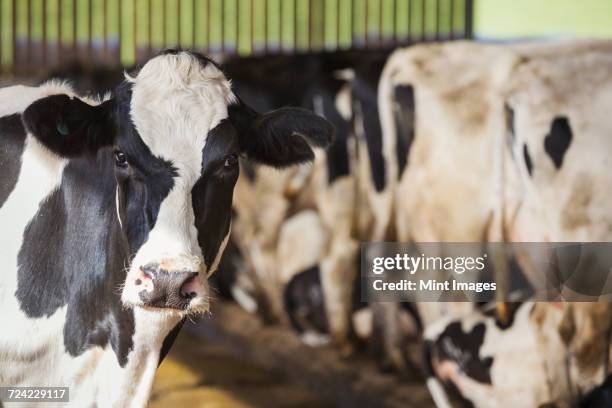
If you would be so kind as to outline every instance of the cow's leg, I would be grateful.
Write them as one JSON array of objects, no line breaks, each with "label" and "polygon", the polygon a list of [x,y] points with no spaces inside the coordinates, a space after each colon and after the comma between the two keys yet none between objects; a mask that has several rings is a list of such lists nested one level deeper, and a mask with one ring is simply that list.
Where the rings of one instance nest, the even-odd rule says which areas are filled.
[{"label": "cow's leg", "polygon": [[321,278],[324,299],[330,334],[333,341],[343,355],[349,355],[353,351],[349,340],[350,326],[350,318],[352,310],[353,288],[353,283],[356,276],[358,267],[356,264],[358,245],[354,240],[346,237],[334,239],[331,246],[331,251],[321,263]]},{"label": "cow's leg", "polygon": [[390,371],[405,372],[407,367],[406,361],[404,357],[403,346],[403,338],[400,327],[399,320],[399,303],[391,302],[372,302],[373,320],[373,326],[372,341],[374,352],[377,357],[380,366],[383,371]]}]

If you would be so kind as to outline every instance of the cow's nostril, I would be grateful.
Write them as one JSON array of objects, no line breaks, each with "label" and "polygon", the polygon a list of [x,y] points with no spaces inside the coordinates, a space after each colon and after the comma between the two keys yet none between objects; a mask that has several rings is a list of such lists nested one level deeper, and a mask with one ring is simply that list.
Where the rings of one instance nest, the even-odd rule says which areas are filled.
[{"label": "cow's nostril", "polygon": [[185,298],[186,299],[192,299],[197,296],[196,290],[195,290],[197,275],[197,273],[194,273],[194,275],[185,280],[181,286],[180,293],[181,297]]}]

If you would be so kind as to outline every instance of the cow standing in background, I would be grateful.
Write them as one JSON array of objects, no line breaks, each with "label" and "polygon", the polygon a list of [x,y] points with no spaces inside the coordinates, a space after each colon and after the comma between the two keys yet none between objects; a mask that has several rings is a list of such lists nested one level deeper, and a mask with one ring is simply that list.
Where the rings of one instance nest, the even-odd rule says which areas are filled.
[{"label": "cow standing in background", "polygon": [[[373,179],[379,180],[380,174],[373,169],[381,167],[380,156],[381,137],[376,106],[376,86],[386,57],[384,53],[348,53],[336,55],[328,54],[261,59],[262,64],[253,64],[259,59],[228,61],[223,67],[232,74],[234,86],[243,94],[249,96],[251,105],[264,107],[271,103],[298,104],[314,111],[331,122],[336,130],[336,140],[327,151],[317,150],[313,168],[301,168],[293,173],[273,174],[266,170],[255,167],[251,178],[238,181],[235,207],[239,215],[235,228],[249,231],[240,245],[248,246],[243,252],[251,265],[264,295],[259,297],[264,314],[282,316],[279,293],[284,292],[285,306],[292,303],[288,289],[295,295],[300,284],[308,283],[308,287],[319,285],[331,337],[344,354],[350,354],[351,317],[354,304],[354,283],[358,272],[358,241],[371,239],[374,208],[368,199],[371,191],[376,191]],[[279,235],[284,223],[302,210],[316,210],[326,231],[327,245],[321,253],[318,265],[309,267],[303,271],[294,271],[290,275],[305,273],[302,278],[292,281],[291,288],[286,288],[285,274],[282,270],[286,262],[281,250],[282,242]],[[263,210],[253,204],[253,195],[268,203]],[[287,75],[296,66],[302,67],[296,77]],[[359,141],[353,136],[356,125],[360,127]],[[369,159],[369,151],[376,152],[374,159]],[[364,183],[359,177],[367,178]]]},{"label": "cow standing in background", "polygon": [[[386,143],[395,144],[402,137],[412,142],[397,192],[397,228],[399,241],[537,241],[610,240],[606,193],[610,190],[608,174],[604,171],[610,151],[603,139],[608,123],[610,54],[610,43],[498,46],[460,43],[419,47],[396,52],[384,73],[390,80],[381,86],[380,93],[384,127]],[[420,305],[426,324],[425,335],[429,342],[426,362],[433,365],[432,372],[459,390],[462,396],[477,406],[501,406],[578,403],[586,394],[605,381],[609,349],[610,309],[605,305],[593,303],[582,306],[546,304],[520,305],[517,313],[513,306],[505,319],[449,305],[453,309],[450,317],[427,305]],[[520,345],[540,362],[536,365],[529,359],[513,362],[498,345],[506,343]],[[542,282],[544,271],[532,268],[528,254],[517,254],[517,260],[532,284]],[[445,407],[444,392],[431,377],[428,384],[438,404]],[[413,123],[403,120],[403,126],[414,126],[403,134],[401,118],[407,106],[414,106]],[[592,195],[571,190],[572,179],[579,188],[593,188],[598,192]],[[533,378],[527,382],[509,373],[528,373]],[[575,155],[594,158],[590,160],[579,159]],[[580,129],[580,142],[575,127]],[[586,216],[573,217],[576,212]]]},{"label": "cow standing in background", "polygon": [[148,61],[135,77],[128,77],[111,98],[100,103],[77,97],[67,85],[53,83],[34,88],[16,86],[0,90],[0,218],[1,232],[0,318],[5,326],[0,334],[0,386],[68,386],[71,406],[145,406],[159,361],[168,350],[185,316],[207,312],[209,305],[207,277],[215,271],[229,235],[233,188],[239,173],[238,156],[243,154],[256,161],[279,168],[314,159],[310,145],[325,146],[331,141],[333,129],[328,122],[305,110],[288,107],[260,115],[246,105],[233,93],[228,80],[213,62],[194,53],[170,51]]}]

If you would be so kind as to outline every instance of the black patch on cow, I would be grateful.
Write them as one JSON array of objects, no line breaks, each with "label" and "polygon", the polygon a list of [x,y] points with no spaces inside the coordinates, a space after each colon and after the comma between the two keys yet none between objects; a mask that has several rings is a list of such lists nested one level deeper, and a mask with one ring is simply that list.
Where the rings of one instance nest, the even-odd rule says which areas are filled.
[{"label": "black patch on cow", "polygon": [[114,105],[114,100],[110,100],[95,106],[90,105],[75,97],[70,97],[64,94],[50,96],[37,100],[27,107],[22,116],[25,128],[47,148],[62,157],[75,157],[85,153],[94,155],[102,147],[112,145],[115,137],[115,122],[113,117]]},{"label": "black patch on cow", "polygon": [[348,175],[350,171],[349,167],[348,140],[350,136],[350,123],[342,117],[336,106],[335,96],[345,82],[334,80],[327,80],[316,86],[316,90],[310,98],[312,101],[312,108],[315,108],[314,103],[320,103],[323,111],[323,116],[334,126],[336,138],[326,151],[326,160],[328,179],[328,183],[331,184],[340,177]]},{"label": "black patch on cow", "polygon": [[507,133],[507,139],[506,141],[509,148],[513,145],[515,138],[515,114],[513,109],[507,104],[505,104],[504,107],[505,121]]},{"label": "black patch on cow", "polygon": [[377,192],[384,190],[386,183],[386,167],[382,149],[383,149],[382,131],[380,123],[378,108],[377,93],[378,82],[381,72],[376,66],[368,70],[361,70],[357,71],[352,87],[353,107],[354,115],[360,115],[363,122],[365,136],[370,164],[371,176],[374,187]]},{"label": "black patch on cow", "polygon": [[505,112],[506,128],[510,133],[513,137],[515,135],[514,110],[507,104],[505,104],[504,108]]},{"label": "black patch on cow", "polygon": [[325,311],[325,306],[319,268],[317,265],[295,275],[289,282],[285,288],[283,294],[285,310],[289,319],[292,328],[299,333],[302,333],[311,330],[321,333],[328,333],[328,324]]},{"label": "black patch on cow", "polygon": [[206,265],[210,268],[219,251],[220,245],[229,232],[230,225],[233,190],[239,174],[239,165],[237,160],[231,163],[227,162],[228,157],[232,156],[236,157],[240,150],[238,135],[232,124],[225,119],[219,125],[209,132],[206,144],[203,150],[202,175],[192,190],[192,201],[198,233],[198,241],[203,253]]},{"label": "black patch on cow", "polygon": [[279,168],[285,167],[314,160],[314,153],[310,146],[327,147],[333,142],[335,132],[332,125],[326,120],[305,109],[286,107],[262,114],[258,113],[239,100],[238,102],[228,106],[229,120],[236,129],[241,149],[248,157],[260,163]]},{"label": "black patch on cow", "polygon": [[14,188],[18,180],[21,166],[22,155],[24,149],[26,133],[21,120],[20,114],[15,114],[0,118],[0,208],[1,208]]},{"label": "black patch on cow", "polygon": [[501,330],[505,330],[512,327],[518,310],[523,303],[521,302],[508,302],[504,305],[506,305],[508,313],[508,320],[505,322],[501,321],[494,307],[488,308],[487,310],[483,310],[484,315],[495,319],[495,323],[497,327]]},{"label": "black patch on cow", "polygon": [[609,374],[603,384],[600,385],[591,391],[582,398],[579,403],[579,408],[608,408],[612,406],[612,374]]},{"label": "black patch on cow", "polygon": [[484,324],[480,323],[476,325],[468,332],[463,331],[461,322],[455,321],[448,325],[435,341],[434,351],[440,361],[447,360],[454,361],[467,376],[481,383],[491,384],[491,379],[490,370],[494,358],[488,357],[482,359],[479,355],[480,350],[483,344],[486,328]]},{"label": "black patch on cow", "polygon": [[529,176],[532,176],[533,170],[533,166],[530,154],[528,148],[527,144],[523,144],[523,156],[525,163]]},{"label": "black patch on cow", "polygon": [[39,211],[25,229],[23,243],[18,256],[19,269],[16,296],[24,313],[29,317],[38,318],[52,315],[62,306],[67,306],[67,314],[64,328],[64,344],[70,355],[77,356],[96,344],[103,347],[110,343],[122,367],[126,364],[128,355],[133,346],[134,320],[133,311],[123,309],[117,289],[124,283],[124,260],[128,258],[127,242],[122,237],[115,213],[115,187],[112,152],[108,149],[99,153],[97,160],[86,158],[71,160],[64,169],[61,186],[40,204]]},{"label": "black patch on cow", "polygon": [[546,152],[550,157],[557,170],[561,167],[563,162],[564,156],[571,143],[573,135],[569,120],[566,116],[557,116],[553,120],[549,134],[544,138],[544,148]]},{"label": "black patch on cow", "polygon": [[393,100],[395,105],[393,108],[396,131],[396,149],[398,168],[398,178],[401,177],[403,171],[407,164],[411,146],[415,136],[416,123],[415,108],[415,101],[414,90],[411,85],[399,85],[394,88],[394,95]]},{"label": "black patch on cow", "polygon": [[[434,342],[428,340],[424,340],[423,344],[421,357],[422,357],[421,363],[425,375],[425,379],[434,378],[436,377],[434,368],[433,366]],[[453,407],[457,406],[463,408],[474,408],[474,404],[463,396],[454,383],[443,383],[444,389],[451,402]]]},{"label": "black patch on cow", "polygon": [[160,363],[161,364],[164,359],[169,352],[185,322],[185,318],[183,318],[170,332],[164,339],[160,353],[158,367]]}]

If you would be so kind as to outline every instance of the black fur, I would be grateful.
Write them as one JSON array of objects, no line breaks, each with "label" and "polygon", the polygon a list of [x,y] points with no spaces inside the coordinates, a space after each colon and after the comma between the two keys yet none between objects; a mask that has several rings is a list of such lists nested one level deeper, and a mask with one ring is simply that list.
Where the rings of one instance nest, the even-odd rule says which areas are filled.
[{"label": "black fur", "polygon": [[[491,376],[490,371],[493,361],[492,357],[481,358],[479,354],[484,341],[486,330],[485,324],[481,323],[477,324],[468,332],[463,331],[462,325],[460,321],[454,321],[448,325],[445,329],[436,339],[433,345],[432,351],[440,361],[447,360],[453,361],[460,365],[461,370],[468,376],[476,381],[487,384],[491,384]],[[455,353],[458,349],[461,354],[460,358],[462,360],[457,362]]]},{"label": "black fur", "polygon": [[395,87],[394,92],[394,100],[397,105],[394,109],[394,117],[396,128],[396,148],[398,167],[398,178],[401,177],[403,171],[407,164],[411,146],[415,136],[416,122],[414,88],[410,85],[400,85]]},{"label": "black fur", "polygon": [[238,131],[241,147],[248,157],[260,163],[276,167],[284,167],[313,160],[314,154],[310,146],[327,147],[333,140],[334,130],[331,124],[324,119],[307,110],[299,108],[283,108],[260,115],[240,101],[228,107],[230,119]]},{"label": "black fur", "polygon": [[240,150],[238,135],[229,121],[222,121],[217,127],[210,132],[203,152],[202,175],[200,179],[192,189],[192,200],[198,234],[198,240],[203,252],[205,263],[210,269],[219,250],[222,241],[229,232],[230,225],[233,190],[239,174],[239,165],[237,160],[227,167],[226,158],[232,155],[237,156]]},{"label": "black fur", "polygon": [[115,190],[111,150],[103,149],[96,159],[86,158],[74,159],[66,166],[60,188],[41,204],[37,214],[28,225],[24,233],[24,240],[18,256],[18,285],[16,296],[24,313],[33,318],[50,316],[60,307],[67,305],[67,314],[64,330],[65,349],[73,356],[77,356],[95,344],[104,347],[109,342],[117,356],[120,365],[126,365],[128,355],[133,346],[132,337],[134,330],[133,312],[122,307],[117,289],[124,281],[123,263],[128,256],[128,246],[120,231],[115,212],[114,198]]},{"label": "black fur", "polygon": [[65,157],[76,157],[84,153],[95,155],[100,147],[112,145],[115,135],[115,128],[112,114],[114,101],[110,100],[96,106],[91,106],[76,98],[71,98],[66,94],[48,96],[38,100],[31,104],[23,113],[23,121],[26,129],[31,133],[45,146],[58,155]]},{"label": "black fur", "polygon": [[21,167],[21,158],[24,147],[26,134],[19,114],[15,114],[0,118],[0,208],[1,208],[17,183]]},{"label": "black fur", "polygon": [[323,117],[330,121],[335,129],[335,139],[331,145],[326,151],[326,163],[327,167],[328,183],[331,184],[340,177],[348,175],[350,171],[349,162],[348,142],[351,135],[351,123],[343,117],[337,109],[336,104],[336,96],[346,82],[330,78],[325,78],[313,86],[313,91],[307,95],[305,106],[309,109],[314,109],[314,104],[316,100],[322,101]]},{"label": "black fur", "polygon": [[570,145],[573,137],[572,131],[569,120],[566,116],[556,116],[551,125],[550,133],[544,138],[544,146],[545,150],[555,165],[556,169],[560,169],[563,163],[564,156]]},{"label": "black fur", "polygon": [[165,338],[161,348],[159,361],[158,365],[162,363],[162,362],[169,352],[174,342],[178,336],[185,322],[185,317],[175,326]]},{"label": "black fur", "polygon": [[594,389],[584,396],[579,403],[579,408],[608,408],[612,406],[612,374],[609,374],[604,382],[604,383]]},{"label": "black fur", "polygon": [[382,64],[373,63],[369,66],[356,70],[352,88],[353,104],[353,115],[360,115],[363,122],[368,153],[371,169],[372,180],[376,191],[380,192],[386,187],[386,167],[382,149],[383,149],[382,131],[379,117],[377,93],[379,79],[382,72]]},{"label": "black fur", "polygon": [[320,333],[328,333],[328,324],[326,316],[322,287],[320,277],[320,271],[318,266],[315,266],[295,275],[289,282],[285,288],[283,293],[285,310],[293,329],[300,334],[309,330],[313,330]]},{"label": "black fur", "polygon": [[523,144],[523,156],[524,160],[529,176],[532,176],[533,170],[533,166],[531,157],[528,148],[527,144]]}]

